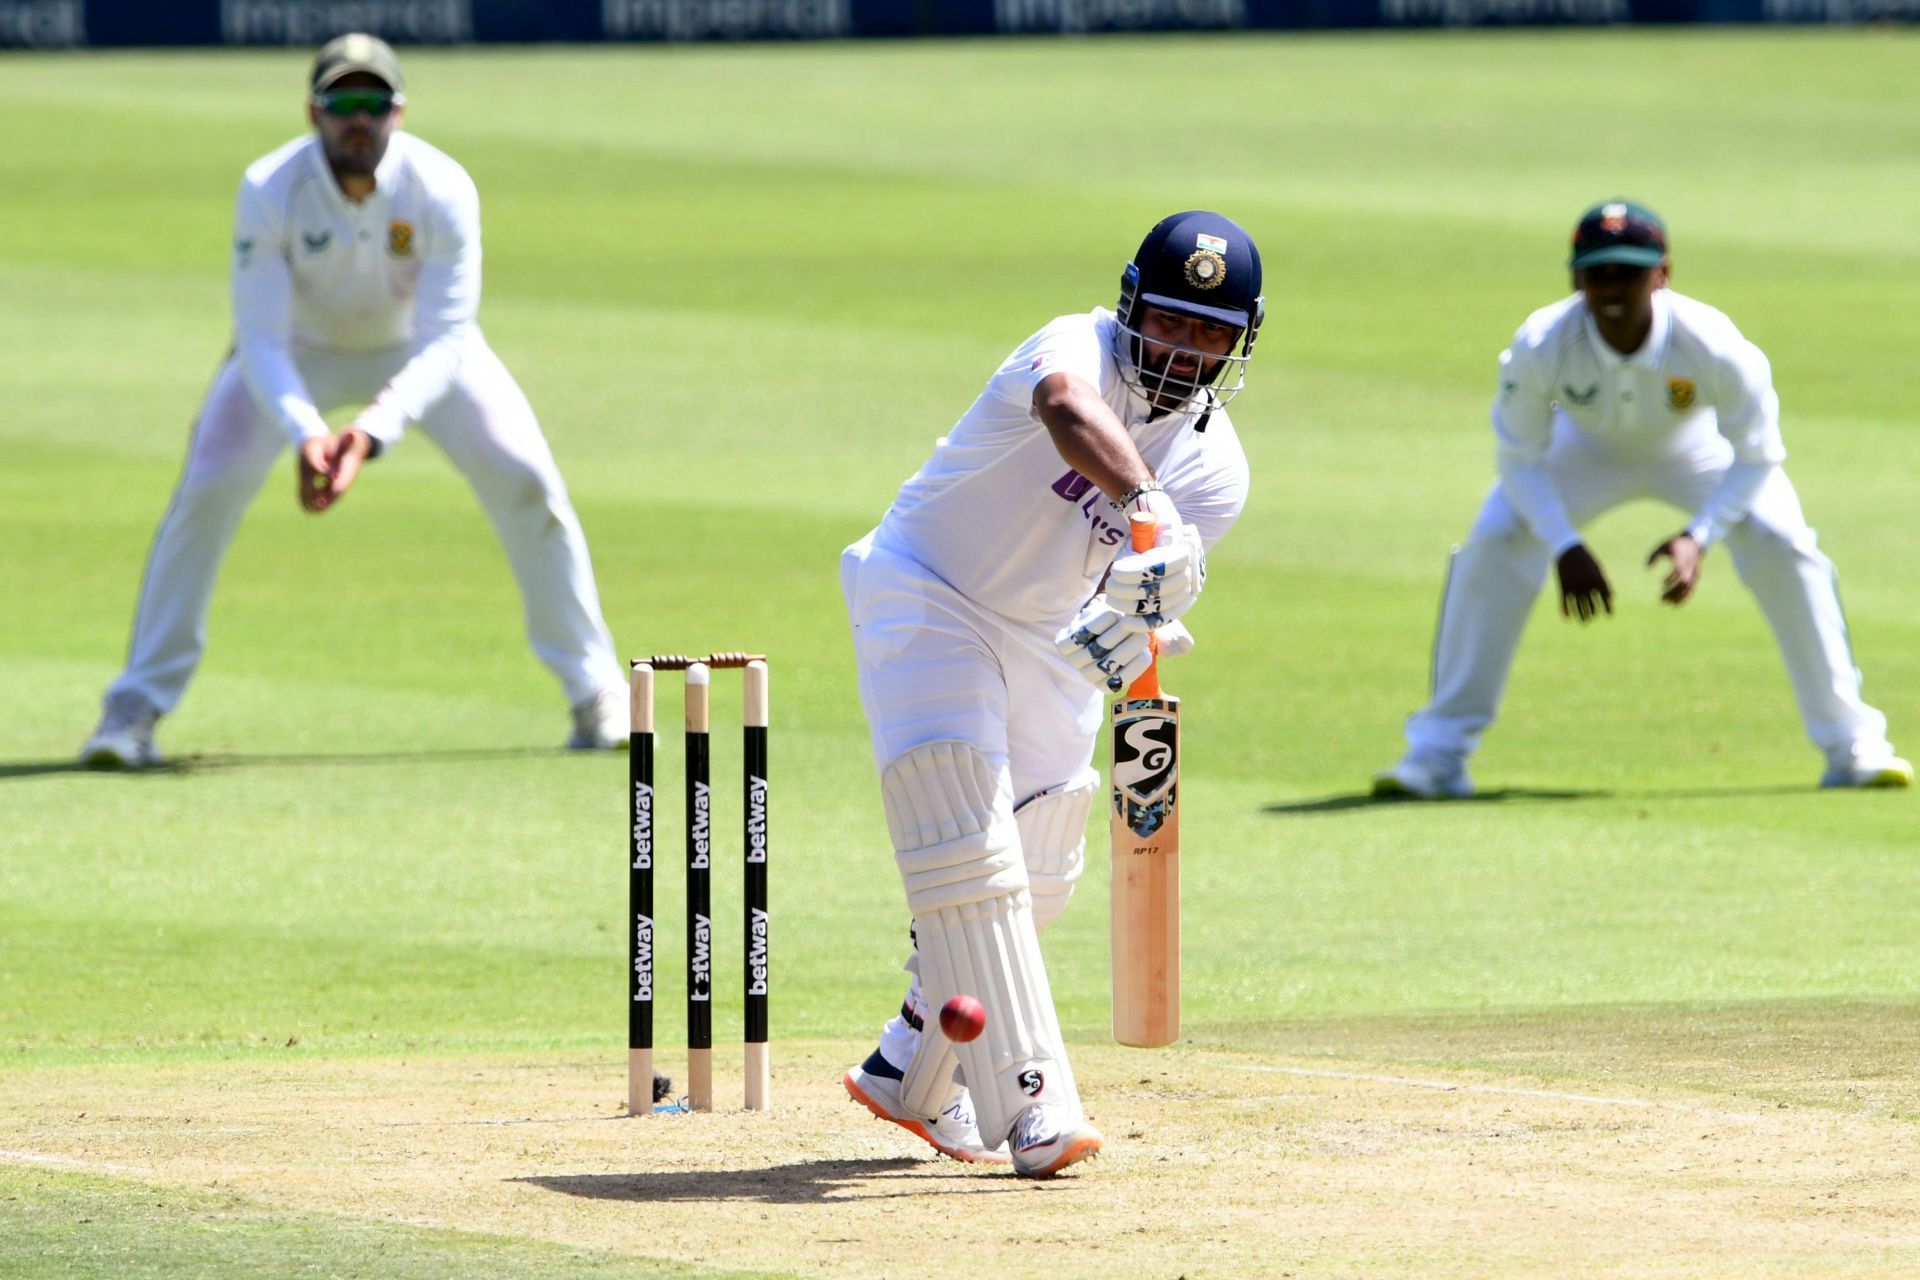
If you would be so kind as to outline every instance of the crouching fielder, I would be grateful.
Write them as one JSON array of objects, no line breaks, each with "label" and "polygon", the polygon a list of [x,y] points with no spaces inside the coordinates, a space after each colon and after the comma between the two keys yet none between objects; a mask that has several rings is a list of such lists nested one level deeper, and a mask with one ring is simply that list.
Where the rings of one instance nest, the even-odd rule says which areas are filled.
[{"label": "crouching fielder", "polygon": [[1697,590],[1706,551],[1721,541],[1776,636],[1808,735],[1827,760],[1820,785],[1831,787],[1907,787],[1912,766],[1893,752],[1884,715],[1864,701],[1834,578],[1784,470],[1778,402],[1766,357],[1720,311],[1671,290],[1665,225],[1646,207],[1617,199],[1595,206],[1576,225],[1572,253],[1573,294],[1531,315],[1501,358],[1500,386],[1491,417],[1498,444],[1499,479],[1450,566],[1434,648],[1432,700],[1406,722],[1407,754],[1375,779],[1375,792],[1445,800],[1474,794],[1466,762],[1495,717],[1522,631],[1550,564],[1556,568],[1562,613],[1584,621],[1611,611],[1612,586],[1579,532],[1592,519],[1633,498],[1653,498],[1687,513],[1687,526],[1652,549],[1647,565],[1668,561],[1661,599],[1680,606]]},{"label": "crouching fielder", "polygon": [[[207,648],[207,616],[218,571],[247,507],[289,443],[295,450],[298,504],[316,515],[339,503],[365,463],[401,442],[409,424],[417,425],[467,478],[503,545],[521,590],[525,631],[532,648],[561,684],[571,708],[573,749],[624,748],[629,731],[626,686],[602,614],[585,537],[532,407],[477,325],[482,262],[477,190],[458,162],[401,129],[406,99],[397,58],[385,42],[359,32],[333,39],[318,53],[308,80],[310,133],[249,165],[238,192],[231,275],[235,338],[195,421],[182,477],[153,543],[138,597],[126,667],[106,693],[100,723],[80,753],[93,766],[143,768],[160,764],[155,725],[179,703]],[[325,413],[363,405],[350,426],[331,432]],[[342,565],[344,572],[378,573],[378,566]]]},{"label": "crouching fielder", "polygon": [[[866,1062],[846,1073],[851,1096],[956,1159],[1008,1164],[1023,1176],[1046,1177],[1098,1150],[1103,1138],[1086,1119],[1061,1036],[1036,933],[1064,910],[1081,870],[1087,818],[1100,781],[1091,764],[1106,691],[1119,691],[1147,665],[1149,629],[1160,629],[1163,654],[1191,645],[1178,621],[1203,586],[1206,553],[1236,521],[1248,491],[1248,466],[1223,406],[1240,388],[1262,314],[1260,256],[1244,229],[1218,214],[1187,211],[1156,224],[1124,271],[1118,308],[1057,318],[1016,349],[869,535],[844,552],[842,581],[888,826],[907,893],[915,945],[906,1000]],[[963,992],[985,1005],[985,1033],[965,1045],[946,1040],[932,1011]],[[1128,516],[1149,512],[1160,525],[1155,549],[1129,552]]]}]

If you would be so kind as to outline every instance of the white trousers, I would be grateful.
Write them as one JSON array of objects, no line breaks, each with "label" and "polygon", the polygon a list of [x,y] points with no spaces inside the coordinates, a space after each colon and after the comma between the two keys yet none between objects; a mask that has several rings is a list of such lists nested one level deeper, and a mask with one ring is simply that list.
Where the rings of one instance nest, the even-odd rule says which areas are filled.
[{"label": "white trousers", "polygon": [[[464,352],[453,386],[417,425],[468,479],[506,551],[522,594],[526,633],[537,656],[558,677],[571,704],[623,680],[602,614],[586,543],[553,457],[524,393],[477,332]],[[245,512],[288,443],[284,433],[259,410],[231,354],[218,373],[194,424],[183,474],[155,537],[140,587],[127,665],[109,692],[134,691],[165,714],[176,706],[201,660],[206,644],[206,620],[217,572]],[[361,354],[295,348],[295,360],[321,412],[370,402],[412,353],[406,347]]]},{"label": "white trousers", "polygon": [[[842,586],[852,625],[860,695],[870,730],[871,749],[879,771],[915,747],[943,741],[963,741],[979,751],[993,768],[1010,779],[1014,807],[1045,791],[1068,784],[1089,768],[1104,712],[1103,697],[1056,652],[1050,635],[1012,623],[975,605],[918,564],[875,547],[872,535],[845,551],[841,564]],[[910,980],[902,1015],[889,1020],[882,1032],[879,1051],[896,1069],[905,1070],[921,1038],[916,1023],[930,1016],[914,956],[906,965]],[[1035,857],[1045,851],[1022,849],[1032,871]]]},{"label": "white trousers", "polygon": [[[1787,668],[1806,731],[1814,744],[1832,758],[1857,747],[1870,754],[1886,747],[1885,716],[1863,702],[1831,562],[1821,553],[1788,477],[1775,468],[1744,520],[1725,536],[1736,569],[1770,625]],[[1465,542],[1452,556],[1434,650],[1432,700],[1406,722],[1410,754],[1463,757],[1472,752],[1497,712],[1520,636],[1549,569],[1547,549],[1513,507],[1497,482]],[[1647,461],[1624,462],[1595,449],[1564,421],[1558,423],[1547,467],[1576,528],[1631,499],[1652,498],[1692,515],[1719,481],[1730,459],[1723,440],[1698,453]]]},{"label": "white trousers", "polygon": [[874,546],[871,535],[843,553],[840,577],[852,624],[860,693],[876,765],[880,770],[912,748],[934,742],[960,740],[976,748],[995,769],[1009,772],[1015,806],[1040,792],[1072,781],[1090,766],[1104,708],[1102,696],[1059,655],[1046,629],[1021,626],[978,606],[918,564]]}]

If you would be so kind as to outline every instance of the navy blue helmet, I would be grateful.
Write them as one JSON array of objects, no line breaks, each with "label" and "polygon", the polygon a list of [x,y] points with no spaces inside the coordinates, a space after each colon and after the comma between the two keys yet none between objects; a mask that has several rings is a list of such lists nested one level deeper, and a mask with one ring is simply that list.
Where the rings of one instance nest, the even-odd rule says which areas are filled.
[{"label": "navy blue helmet", "polygon": [[[1264,314],[1261,260],[1256,245],[1246,231],[1226,216],[1207,211],[1187,211],[1166,217],[1149,232],[1123,272],[1117,314],[1122,329],[1130,338],[1126,373],[1130,381],[1152,393],[1194,394],[1211,386],[1215,404],[1223,404],[1244,386],[1245,369]],[[1241,330],[1237,352],[1222,356],[1205,353],[1196,379],[1182,379],[1143,366],[1144,336],[1140,331],[1141,312],[1149,306],[1234,326]],[[1235,373],[1231,380],[1222,376],[1231,365]]]}]

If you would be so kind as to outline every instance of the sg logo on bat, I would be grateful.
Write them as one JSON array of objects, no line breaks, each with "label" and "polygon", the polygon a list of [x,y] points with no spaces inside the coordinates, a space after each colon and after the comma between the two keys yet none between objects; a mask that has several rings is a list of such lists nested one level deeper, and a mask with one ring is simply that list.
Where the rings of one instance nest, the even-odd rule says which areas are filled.
[{"label": "sg logo on bat", "polygon": [[1164,825],[1177,802],[1179,717],[1159,702],[1129,702],[1115,709],[1114,725],[1113,794],[1115,810],[1127,828],[1142,838],[1150,837]]}]

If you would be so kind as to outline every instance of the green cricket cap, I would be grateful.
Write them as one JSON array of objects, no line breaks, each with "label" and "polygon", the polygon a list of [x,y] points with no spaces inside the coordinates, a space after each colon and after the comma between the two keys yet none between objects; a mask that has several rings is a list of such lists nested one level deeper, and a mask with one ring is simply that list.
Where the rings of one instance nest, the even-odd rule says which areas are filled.
[{"label": "green cricket cap", "polygon": [[324,92],[342,78],[355,73],[367,73],[381,79],[396,96],[404,92],[404,82],[394,50],[383,40],[367,33],[349,33],[330,40],[318,53],[312,68],[310,87],[315,94]]},{"label": "green cricket cap", "polygon": [[1635,202],[1617,198],[1592,207],[1580,219],[1573,234],[1570,266],[1575,270],[1611,263],[1650,268],[1659,265],[1668,255],[1666,226],[1660,216],[1650,208]]}]

